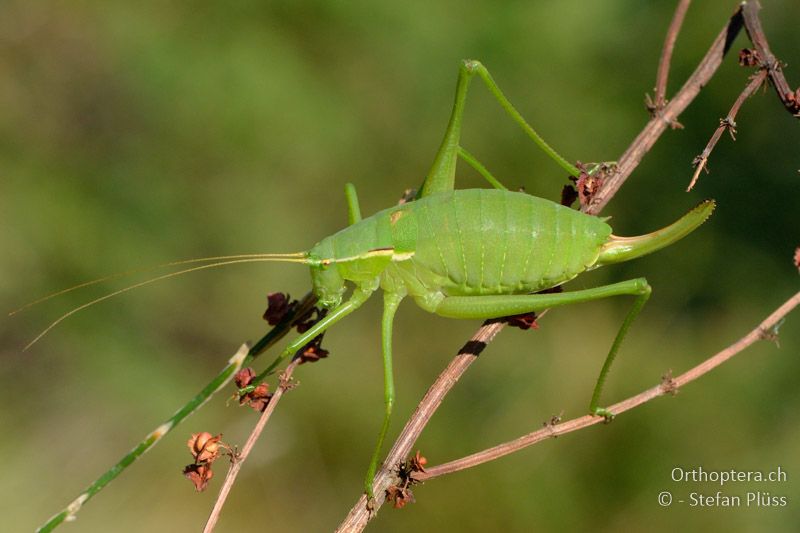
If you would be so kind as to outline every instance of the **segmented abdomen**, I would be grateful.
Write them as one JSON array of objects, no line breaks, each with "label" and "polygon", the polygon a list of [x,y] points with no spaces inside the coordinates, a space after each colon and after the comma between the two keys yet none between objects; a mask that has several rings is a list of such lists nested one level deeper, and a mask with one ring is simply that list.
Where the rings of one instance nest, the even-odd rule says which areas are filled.
[{"label": "segmented abdomen", "polygon": [[444,280],[441,289],[446,295],[470,295],[531,292],[551,287],[573,278],[596,261],[601,247],[609,237],[612,229],[600,219],[528,194],[488,189],[468,189],[433,195],[413,202],[413,214],[416,219],[417,233],[414,255],[410,260],[416,270],[429,272]]}]

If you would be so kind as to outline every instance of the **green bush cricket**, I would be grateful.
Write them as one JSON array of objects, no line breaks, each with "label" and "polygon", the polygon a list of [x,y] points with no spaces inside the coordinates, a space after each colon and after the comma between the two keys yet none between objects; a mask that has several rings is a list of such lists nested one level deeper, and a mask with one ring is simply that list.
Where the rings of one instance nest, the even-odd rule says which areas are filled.
[{"label": "green bush cricket", "polygon": [[[410,295],[421,308],[448,318],[485,319],[538,311],[553,307],[622,295],[636,296],[635,303],[621,326],[598,377],[589,408],[592,414],[609,417],[613,414],[598,405],[603,383],[627,330],[652,292],[644,277],[596,288],[555,294],[530,294],[563,284],[584,271],[648,254],[675,242],[703,223],[714,209],[714,201],[705,201],[670,226],[650,234],[631,238],[614,236],[603,220],[527,194],[509,191],[480,166],[480,171],[496,189],[454,190],[455,166],[459,156],[477,163],[459,144],[463,110],[470,79],[477,74],[506,111],[556,161],[576,176],[578,171],[546,145],[506,99],[482,64],[476,61],[465,61],[460,68],[456,96],[450,122],[433,166],[414,201],[381,211],[363,220],[353,187],[347,186],[350,226],[323,240],[297,257],[311,268],[313,291],[329,314],[289,344],[267,372],[325,330],[361,306],[380,287],[383,291],[382,343],[385,411],[383,423],[365,480],[365,491],[372,497],[372,484],[395,398],[392,371],[392,325],[395,312],[403,298]],[[356,286],[349,298],[343,301],[347,280]]]},{"label": "green bush cricket", "polygon": [[[502,107],[533,141],[570,174],[577,177],[580,171],[549,147],[510,104],[480,61],[467,60],[461,65],[451,118],[433,165],[414,200],[362,218],[354,186],[345,186],[350,226],[320,241],[308,251],[289,254],[257,254],[198,259],[171,264],[217,261],[148,280],[87,303],[56,320],[42,335],[69,315],[116,294],[181,273],[240,262],[283,261],[309,265],[314,293],[328,313],[309,329],[291,341],[258,380],[272,373],[284,360],[358,308],[380,287],[384,295],[384,310],[381,324],[385,404],[383,422],[365,479],[365,491],[372,497],[372,486],[394,401],[392,362],[392,330],[394,314],[406,295],[428,312],[451,318],[486,319],[540,311],[548,308],[624,295],[635,297],[635,302],[617,333],[600,372],[590,402],[589,413],[610,418],[613,414],[599,405],[603,384],[627,331],[649,297],[651,289],[644,277],[594,288],[569,292],[533,294],[559,286],[587,270],[640,257],[674,243],[701,225],[714,210],[714,201],[706,200],[671,225],[650,234],[634,237],[616,237],[604,220],[528,194],[509,191],[460,145],[461,124],[469,82],[477,74]],[[454,190],[456,164],[459,157],[476,169],[495,189]],[[198,404],[230,379],[229,365],[218,378],[220,384],[204,389],[205,396],[196,398]],[[193,409],[183,409],[168,423],[167,432]],[[345,299],[349,281],[355,288]]]}]

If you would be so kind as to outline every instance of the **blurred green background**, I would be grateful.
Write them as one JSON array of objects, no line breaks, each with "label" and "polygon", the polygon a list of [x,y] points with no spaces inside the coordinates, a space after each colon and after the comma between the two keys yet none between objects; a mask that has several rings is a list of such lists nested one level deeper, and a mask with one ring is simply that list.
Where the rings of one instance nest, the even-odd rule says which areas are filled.
[{"label": "blurred green background", "polygon": [[[356,184],[365,215],[394,203],[405,188],[418,185],[432,161],[448,117],[460,58],[480,58],[524,115],[570,160],[616,160],[647,120],[642,97],[654,84],[657,61],[674,2],[607,1],[449,2],[29,2],[5,0],[0,11],[0,299],[9,310],[48,292],[119,270],[176,259],[220,254],[303,250],[347,223],[343,184]],[[370,531],[689,530],[790,531],[800,522],[800,317],[795,313],[781,329],[780,346],[764,341],[676,395],[652,402],[605,425],[551,440],[504,459],[415,488],[418,503],[400,511],[383,509]],[[301,296],[309,287],[308,270],[294,265],[261,264],[190,275],[129,294],[76,315],[23,355],[21,348],[57,315],[122,283],[78,291],[2,321],[0,530],[29,532],[62,507],[211,378],[244,339],[257,339],[266,329],[260,317],[271,290]],[[654,385],[669,368],[679,374],[734,341],[799,288],[791,256],[798,243],[798,126],[769,90],[749,100],[739,115],[737,143],[723,137],[695,191],[684,193],[693,161],[750,74],[736,65],[736,52],[748,43],[742,34],[719,73],[680,119],[686,129],[667,132],[606,211],[618,234],[639,234],[668,224],[706,196],[719,200],[713,218],[691,237],[651,257],[584,275],[568,286],[575,289],[646,275],[655,295],[629,335],[605,393],[607,403]],[[378,297],[326,336],[330,359],[297,371],[301,386],[286,398],[238,480],[218,527],[221,532],[257,527],[287,531],[332,531],[358,495],[382,412]],[[451,393],[417,444],[433,465],[530,432],[555,413],[570,417],[584,414],[598,368],[631,301],[620,299],[561,309],[547,317],[539,331],[506,330]],[[64,531],[198,531],[220,487],[224,464],[208,492],[197,495],[180,471],[191,460],[184,443],[192,431],[222,432],[227,442],[242,444],[256,419],[253,411],[227,406],[222,393],[92,501]],[[555,200],[566,178],[505,116],[478,82],[468,102],[463,143],[509,185]],[[408,302],[397,315],[395,351],[397,392],[393,436],[439,371],[479,324],[432,317]],[[658,506],[659,491],[716,493],[715,483],[673,483],[669,474],[676,466],[714,470],[785,470],[787,483],[731,484],[721,489],[731,495],[756,490],[789,497],[784,508],[699,509]],[[670,93],[688,76],[737,3],[715,1],[692,4],[675,52]],[[800,81],[796,2],[769,1],[761,14],[766,32],[792,83]],[[463,166],[458,187],[485,186],[471,170]]]}]

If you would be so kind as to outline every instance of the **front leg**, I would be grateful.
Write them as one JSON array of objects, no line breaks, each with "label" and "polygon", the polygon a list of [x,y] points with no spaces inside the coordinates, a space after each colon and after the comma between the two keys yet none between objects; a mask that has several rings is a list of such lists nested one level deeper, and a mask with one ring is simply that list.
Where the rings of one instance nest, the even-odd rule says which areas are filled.
[{"label": "front leg", "polygon": [[310,342],[316,337],[360,307],[368,299],[375,289],[371,287],[363,286],[358,286],[347,301],[334,308],[323,318],[306,331],[293,339],[286,346],[282,352],[266,369],[254,378],[253,383],[257,384],[268,376],[275,372],[276,369],[286,358],[294,356],[301,348]]}]

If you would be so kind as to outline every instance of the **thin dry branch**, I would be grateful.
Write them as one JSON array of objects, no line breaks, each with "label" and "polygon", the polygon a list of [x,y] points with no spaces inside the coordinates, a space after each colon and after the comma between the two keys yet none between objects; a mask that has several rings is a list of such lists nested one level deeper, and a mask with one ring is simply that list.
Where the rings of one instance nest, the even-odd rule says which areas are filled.
[{"label": "thin dry branch", "polygon": [[745,100],[754,94],[763,84],[767,78],[769,72],[765,69],[761,69],[758,73],[751,77],[750,81],[745,88],[739,95],[725,118],[720,119],[720,123],[701,154],[696,157],[693,162],[696,168],[692,178],[686,190],[691,191],[695,185],[702,170],[708,172],[707,165],[708,158],[725,130],[730,133],[732,139],[735,141],[736,127],[735,119],[741,106]]},{"label": "thin dry branch", "polygon": [[[709,372],[758,341],[764,339],[773,339],[775,329],[788,313],[800,304],[800,291],[785,302],[745,336],[688,371],[675,378],[666,378],[658,385],[608,407],[615,416],[639,406],[655,398],[674,393],[680,388]],[[413,473],[413,480],[424,481],[469,468],[491,461],[520,450],[543,440],[568,433],[603,422],[604,418],[590,415],[587,415],[561,423],[550,425],[513,440],[454,461],[431,467],[426,467],[424,472]]]},{"label": "thin dry branch", "polygon": [[283,395],[291,386],[292,375],[301,360],[296,357],[281,375],[278,388],[270,399],[242,449],[233,459],[214,506],[207,520],[203,533],[212,533],[221,513],[222,509],[245,460],[246,460]]},{"label": "thin dry branch", "polygon": [[336,531],[342,533],[362,530],[385,500],[387,488],[397,482],[397,477],[393,467],[404,460],[432,416],[450,390],[488,344],[505,327],[504,323],[487,321],[477,331],[452,360],[428,390],[398,437],[373,482],[374,498],[369,508],[367,495],[363,493]]},{"label": "thin dry branch", "polygon": [[[657,115],[667,103],[666,94],[670,64],[675,43],[691,1],[692,0],[680,0],[668,29],[658,67],[656,81],[656,85],[654,91],[654,97],[651,102],[648,94],[648,108],[653,116]],[[673,126],[678,125],[675,122]]]},{"label": "thin dry branch", "polygon": [[651,119],[618,161],[617,172],[607,180],[584,211],[593,214],[598,214],[608,203],[631,174],[668,126],[670,126],[694,99],[715,73],[743,25],[742,10],[738,8],[716,38],[696,69],[676,95],[666,104],[661,113]]},{"label": "thin dry branch", "polygon": [[758,63],[761,69],[752,79],[736,100],[727,117],[721,120],[719,126],[712,136],[703,152],[693,160],[695,171],[687,189],[688,192],[694,187],[702,170],[707,170],[707,160],[726,128],[733,136],[735,132],[735,117],[744,101],[756,91],[768,77],[776,91],[777,95],[786,109],[796,117],[800,118],[800,89],[792,91],[782,71],[783,64],[772,54],[758,16],[760,6],[756,0],[742,6],[742,13],[745,29],[755,49],[754,51],[749,51],[754,63]]},{"label": "thin dry branch", "polygon": [[760,5],[757,0],[753,0],[742,5],[742,13],[746,31],[757,52],[769,74],[770,79],[778,97],[782,102],[787,110],[796,117],[800,118],[800,89],[792,91],[783,73],[783,65],[772,53],[762,28],[758,13],[760,9]]}]

